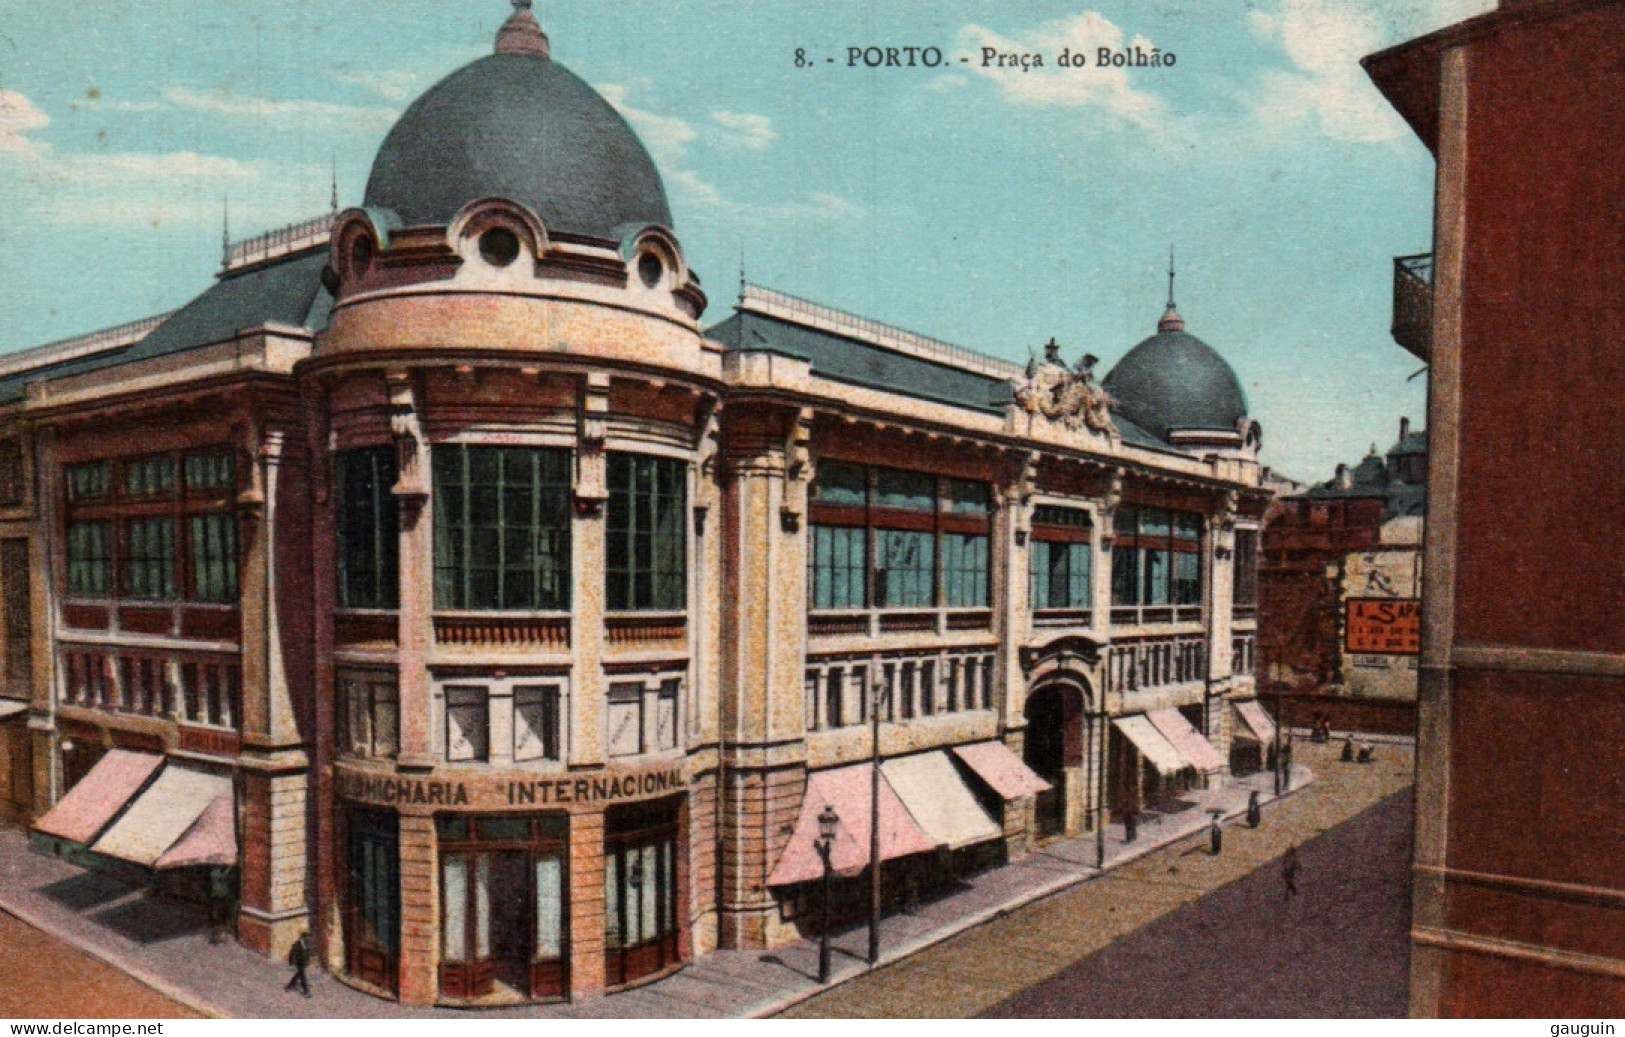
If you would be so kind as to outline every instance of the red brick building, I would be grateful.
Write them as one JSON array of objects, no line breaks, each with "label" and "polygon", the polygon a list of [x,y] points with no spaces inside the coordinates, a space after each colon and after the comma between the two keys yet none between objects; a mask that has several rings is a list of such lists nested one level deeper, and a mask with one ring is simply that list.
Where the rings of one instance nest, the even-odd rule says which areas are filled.
[{"label": "red brick building", "polygon": [[[1625,5],[1615,0],[1517,2],[1365,59],[1367,71],[1438,160],[1431,315],[1395,322],[1431,360],[1429,518],[1426,542],[1411,1007],[1415,1015],[1592,1017],[1625,1015],[1625,738],[1625,546],[1618,529],[1625,502],[1620,385],[1624,382],[1625,184]],[[1403,279],[1396,298],[1415,296]]]}]

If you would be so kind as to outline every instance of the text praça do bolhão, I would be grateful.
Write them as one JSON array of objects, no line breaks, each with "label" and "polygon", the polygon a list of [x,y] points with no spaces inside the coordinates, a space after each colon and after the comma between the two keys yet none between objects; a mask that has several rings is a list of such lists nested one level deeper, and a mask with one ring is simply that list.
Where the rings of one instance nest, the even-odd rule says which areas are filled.
[{"label": "text pra\u00e7a do bolh\u00e3o", "polygon": [[[1053,67],[1067,69],[1100,68],[1167,68],[1177,65],[1177,55],[1171,51],[1134,45],[1126,48],[1098,47],[1092,55],[1086,50],[1066,47],[1058,54],[1029,51],[1013,51],[984,46],[975,54],[957,56],[957,63],[983,69],[1029,71]],[[956,60],[937,47],[906,45],[902,46],[848,46],[844,58],[826,57],[822,64],[850,68],[937,68],[952,65]],[[797,68],[816,67],[820,62],[808,56],[804,47],[794,51],[794,63]]]}]

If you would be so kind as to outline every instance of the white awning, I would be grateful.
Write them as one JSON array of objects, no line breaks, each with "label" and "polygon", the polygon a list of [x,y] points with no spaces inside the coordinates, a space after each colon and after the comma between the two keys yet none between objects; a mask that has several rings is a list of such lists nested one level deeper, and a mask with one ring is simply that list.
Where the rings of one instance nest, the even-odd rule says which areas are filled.
[{"label": "white awning", "polygon": [[939,750],[884,761],[881,771],[920,826],[929,836],[953,849],[1002,837],[1002,829],[981,806],[946,754]]},{"label": "white awning", "polygon": [[233,796],[232,784],[229,778],[170,763],[157,778],[128,808],[115,824],[90,847],[93,852],[151,867],[192,828],[212,802],[222,797],[229,799]]},{"label": "white awning", "polygon": [[26,713],[29,709],[29,702],[7,699],[0,699],[0,719],[6,719],[16,715]]},{"label": "white awning", "polygon": [[1114,726],[1133,743],[1142,755],[1163,775],[1172,775],[1192,765],[1182,754],[1161,734],[1143,713],[1113,719]]},{"label": "white awning", "polygon": [[1244,733],[1262,742],[1272,742],[1275,737],[1275,724],[1257,699],[1231,702],[1247,729]]}]

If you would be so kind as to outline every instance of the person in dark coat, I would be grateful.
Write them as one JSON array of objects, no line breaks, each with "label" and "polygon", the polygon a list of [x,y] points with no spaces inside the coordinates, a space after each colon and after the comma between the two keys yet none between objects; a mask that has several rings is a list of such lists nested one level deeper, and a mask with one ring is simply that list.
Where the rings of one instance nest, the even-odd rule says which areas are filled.
[{"label": "person in dark coat", "polygon": [[285,987],[285,991],[291,991],[297,984],[306,998],[311,997],[306,971],[310,962],[310,955],[306,933],[301,933],[290,949],[287,962],[296,971]]},{"label": "person in dark coat", "polygon": [[1220,854],[1222,849],[1222,830],[1219,817],[1214,815],[1210,822],[1210,854],[1216,856]]},{"label": "person in dark coat", "polygon": [[1340,762],[1354,762],[1355,755],[1354,741],[1351,734],[1346,737],[1341,753],[1340,758]]},{"label": "person in dark coat", "polygon": [[1259,790],[1252,790],[1249,794],[1249,798],[1246,810],[1246,821],[1250,828],[1257,829],[1261,823],[1261,815],[1260,794]]},{"label": "person in dark coat", "polygon": [[1124,843],[1133,843],[1137,838],[1137,816],[1133,809],[1125,812],[1123,820],[1125,831]]},{"label": "person in dark coat", "polygon": [[1290,845],[1283,858],[1282,872],[1285,888],[1285,895],[1288,900],[1295,898],[1298,894],[1297,882],[1301,866],[1299,860],[1298,849],[1295,843]]},{"label": "person in dark coat", "polygon": [[1370,743],[1363,743],[1358,751],[1357,762],[1361,764],[1368,764],[1372,762],[1374,751]]}]

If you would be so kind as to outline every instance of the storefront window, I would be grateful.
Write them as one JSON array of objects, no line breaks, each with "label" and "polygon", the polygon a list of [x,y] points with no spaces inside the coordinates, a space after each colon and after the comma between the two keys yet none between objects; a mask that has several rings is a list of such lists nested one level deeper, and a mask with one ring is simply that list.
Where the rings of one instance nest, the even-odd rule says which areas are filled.
[{"label": "storefront window", "polygon": [[496,992],[499,985],[512,994],[530,998],[559,996],[566,991],[568,886],[566,880],[568,818],[555,815],[462,818],[442,815],[436,819],[441,874],[441,993],[452,999],[479,998]]},{"label": "storefront window", "polygon": [[686,464],[679,460],[632,454],[611,454],[608,459],[609,504],[606,537],[607,604],[611,611],[660,610],[675,611],[686,607],[686,537],[687,533]]},{"label": "storefront window", "polygon": [[397,478],[395,450],[390,446],[344,451],[336,456],[339,581],[339,603],[342,608],[398,608],[399,548],[398,502],[392,491]]},{"label": "storefront window", "polygon": [[453,445],[439,445],[433,449],[435,537],[435,606],[444,610],[560,610],[569,609],[570,551],[571,453],[567,450]]}]

